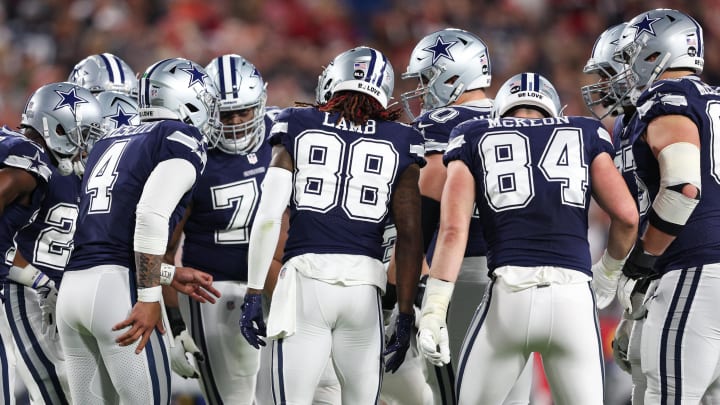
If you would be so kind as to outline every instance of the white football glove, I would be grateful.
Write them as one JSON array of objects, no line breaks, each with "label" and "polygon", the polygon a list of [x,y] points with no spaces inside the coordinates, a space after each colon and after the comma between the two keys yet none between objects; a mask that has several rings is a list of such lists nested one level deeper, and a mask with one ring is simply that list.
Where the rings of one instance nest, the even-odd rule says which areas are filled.
[{"label": "white football glove", "polygon": [[204,357],[186,329],[174,337],[174,347],[170,347],[171,361],[171,367],[173,371],[184,378],[198,378],[199,374],[196,367],[190,359],[190,356],[194,357],[196,361],[204,361]]},{"label": "white football glove", "polygon": [[52,340],[57,340],[57,335],[56,312],[56,307],[58,292],[53,281],[48,278],[46,282],[36,288],[40,302],[40,307],[42,316],[41,321],[41,333]]},{"label": "white football glove", "polygon": [[593,265],[591,270],[593,275],[591,284],[596,296],[596,305],[598,309],[604,309],[612,302],[615,297],[619,279],[623,265],[626,259],[613,259],[606,250],[599,261]]},{"label": "white football glove", "polygon": [[418,342],[418,349],[429,362],[436,366],[441,366],[450,362],[449,340],[446,321],[448,305],[454,288],[454,283],[444,281],[430,277],[427,281],[427,286],[424,295],[420,321],[418,326],[419,330],[417,338]]}]

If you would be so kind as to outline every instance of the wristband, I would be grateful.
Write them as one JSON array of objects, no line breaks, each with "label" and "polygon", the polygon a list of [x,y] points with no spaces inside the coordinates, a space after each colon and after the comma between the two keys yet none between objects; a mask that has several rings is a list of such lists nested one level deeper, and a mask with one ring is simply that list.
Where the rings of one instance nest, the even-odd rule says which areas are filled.
[{"label": "wristband", "polygon": [[162,286],[154,286],[156,287],[142,288],[137,288],[137,302],[160,302],[162,299]]},{"label": "wristband", "polygon": [[160,266],[160,285],[169,285],[171,284],[177,267],[163,262]]}]

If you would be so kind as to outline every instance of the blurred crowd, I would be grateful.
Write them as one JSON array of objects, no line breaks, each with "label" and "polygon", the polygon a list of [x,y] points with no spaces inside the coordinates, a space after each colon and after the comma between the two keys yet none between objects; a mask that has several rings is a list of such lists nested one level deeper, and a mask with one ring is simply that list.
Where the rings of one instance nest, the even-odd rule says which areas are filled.
[{"label": "blurred crowd", "polygon": [[720,82],[720,40],[720,2],[713,0],[684,1],[672,0],[333,0],[4,0],[0,13],[0,121],[12,127],[17,125],[25,101],[34,89],[45,83],[65,80],[75,64],[89,54],[111,52],[126,60],[138,73],[161,58],[181,56],[205,65],[215,56],[226,53],[238,53],[254,63],[268,83],[269,105],[290,106],[296,101],[312,101],[317,77],[323,66],[341,51],[359,45],[374,46],[390,57],[396,72],[395,97],[415,84],[399,80],[405,70],[409,54],[419,38],[430,32],[450,26],[466,29],[479,35],[489,46],[494,81],[489,95],[508,77],[523,70],[542,73],[554,83],[569,114],[587,114],[578,89],[590,79],[581,73],[596,38],[606,27],[629,19],[645,9],[660,7],[676,8],[695,16],[705,28],[706,49],[704,78],[711,83]]}]

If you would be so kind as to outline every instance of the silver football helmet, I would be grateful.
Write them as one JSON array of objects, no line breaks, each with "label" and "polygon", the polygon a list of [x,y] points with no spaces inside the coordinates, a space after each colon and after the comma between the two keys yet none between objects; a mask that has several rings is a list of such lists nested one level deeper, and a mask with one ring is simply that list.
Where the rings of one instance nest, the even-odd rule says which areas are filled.
[{"label": "silver football helmet", "polygon": [[361,46],[349,50],[337,55],[326,69],[331,69],[332,77],[336,78],[335,83],[330,83],[327,91],[330,95],[328,99],[334,94],[340,91],[356,91],[369,95],[379,102],[383,108],[387,108],[394,86],[394,69],[386,56],[377,50],[366,46]]},{"label": "silver football helmet", "polygon": [[419,41],[411,53],[409,62],[406,72],[401,75],[402,79],[417,79],[418,87],[414,90],[402,94],[401,98],[407,114],[413,119],[427,111],[453,103],[465,91],[489,87],[491,83],[491,66],[487,45],[477,36],[467,31],[453,28],[448,28],[429,34]]},{"label": "silver football helmet", "polygon": [[251,110],[253,114],[252,118],[239,124],[222,124],[222,134],[209,139],[209,147],[217,147],[226,153],[237,154],[252,152],[261,143],[265,136],[265,109],[267,97],[266,84],[255,66],[240,55],[228,54],[213,59],[206,67],[206,72],[210,76],[219,92],[220,98],[220,114],[243,110]]},{"label": "silver football helmet", "polygon": [[81,176],[84,166],[78,156],[82,157],[83,152],[89,152],[89,147],[104,135],[102,128],[102,115],[100,103],[88,90],[72,83],[60,82],[45,85],[36,90],[28,100],[22,114],[21,127],[30,127],[42,135],[50,152],[58,162],[58,169],[62,175],[68,175],[74,171]]},{"label": "silver football helmet", "polygon": [[630,88],[629,94],[632,103],[636,103],[641,93],[663,73],[668,69],[675,68],[688,69],[699,75],[702,71],[704,63],[704,46],[703,31],[698,22],[691,17],[679,11],[670,9],[655,9],[641,14],[629,21],[627,26],[621,34],[615,54],[615,60],[626,65],[625,71],[616,76],[616,80],[625,80]]},{"label": "silver football helmet", "polygon": [[135,73],[127,63],[117,56],[110,53],[103,53],[88,56],[76,64],[68,78],[69,82],[74,83],[89,90],[95,94],[104,91],[116,91],[132,95],[137,95],[137,91],[138,81]]},{"label": "silver football helmet", "polygon": [[138,104],[136,99],[124,93],[113,91],[105,91],[95,95],[101,105],[103,120],[102,126],[105,134],[119,127],[126,125],[140,125],[140,120],[138,110]]},{"label": "silver football helmet", "polygon": [[610,115],[623,114],[624,107],[631,106],[630,100],[625,96],[628,92],[628,86],[626,82],[621,80],[611,80],[617,75],[625,70],[625,65],[614,60],[614,53],[622,32],[628,23],[622,23],[609,28],[600,35],[595,43],[590,57],[582,71],[587,74],[594,74],[599,76],[599,82],[581,87],[581,92],[586,105],[593,115],[600,120]]},{"label": "silver football helmet", "polygon": [[219,115],[219,96],[215,86],[203,67],[187,59],[181,58],[173,58],[160,61],[147,68],[139,81],[139,110],[141,122],[162,119],[170,119],[179,120],[198,128],[207,139],[214,139],[220,130]]},{"label": "silver football helmet", "polygon": [[319,105],[323,105],[327,103],[331,97],[334,86],[339,81],[338,70],[332,62],[331,62],[318,77],[318,83],[315,90],[316,96],[316,103]]},{"label": "silver football helmet", "polygon": [[558,94],[552,83],[542,76],[536,73],[520,73],[507,80],[499,89],[494,102],[493,117],[503,117],[514,108],[524,106],[530,106],[538,108],[548,117],[557,117],[562,115],[562,108]]}]

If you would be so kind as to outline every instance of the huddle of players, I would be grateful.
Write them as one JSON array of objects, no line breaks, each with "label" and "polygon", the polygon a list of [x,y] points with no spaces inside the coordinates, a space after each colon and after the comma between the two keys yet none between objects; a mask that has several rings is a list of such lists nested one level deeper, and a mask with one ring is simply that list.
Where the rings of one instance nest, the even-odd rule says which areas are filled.
[{"label": "huddle of players", "polygon": [[[493,104],[484,93],[490,82],[490,61],[485,44],[474,34],[452,28],[432,33],[417,44],[404,77],[418,79],[418,90],[402,95],[407,112],[415,118],[418,97],[422,109],[404,141],[383,141],[411,157],[422,132],[426,165],[419,173],[413,210],[393,212],[403,253],[398,260],[398,313],[387,353],[387,366],[399,376],[411,363],[401,365],[415,333],[412,280],[418,278],[417,239],[406,236],[422,194],[425,242],[430,269],[419,321],[418,350],[435,366],[459,359],[454,368],[444,367],[455,380],[455,388],[435,384],[424,361],[413,362],[421,371],[407,373],[414,389],[395,395],[382,386],[381,368],[375,366],[376,379],[361,385],[349,375],[339,347],[305,354],[322,359],[295,372],[289,368],[295,332],[277,309],[267,323],[276,333],[263,371],[258,350],[265,332],[260,295],[268,268],[281,281],[297,270],[299,284],[305,286],[308,269],[281,267],[289,214],[296,223],[312,224],[303,210],[320,212],[325,199],[322,171],[298,181],[285,178],[285,170],[303,173],[314,164],[326,166],[335,150],[346,132],[362,132],[352,151],[365,158],[365,170],[382,175],[382,159],[399,159],[395,154],[361,149],[376,121],[348,122],[337,96],[360,92],[377,101],[385,112],[392,93],[392,68],[382,53],[362,46],[339,55],[321,75],[313,113],[291,108],[282,113],[265,107],[266,85],[253,65],[238,55],[222,55],[205,68],[180,58],[161,61],[148,68],[137,85],[131,69],[113,54],[94,55],[79,63],[67,83],[52,83],[37,90],[28,101],[21,122],[25,137],[4,128],[0,145],[2,163],[13,187],[3,186],[2,219],[5,255],[4,269],[3,370],[4,403],[12,403],[12,358],[33,399],[53,403],[106,401],[169,401],[169,365],[183,377],[200,377],[202,391],[209,403],[252,403],[257,383],[259,401],[363,403],[381,396],[389,403],[494,403],[529,402],[532,352],[540,352],[557,403],[602,403],[603,369],[595,307],[604,308],[617,292],[631,322],[622,323],[614,344],[616,359],[634,375],[634,403],[655,403],[668,398],[711,399],[712,369],[687,366],[708,363],[706,351],[681,350],[702,326],[694,296],[711,296],[714,233],[706,230],[712,222],[713,180],[711,118],[717,92],[694,77],[702,70],[702,28],[690,17],[674,10],[652,10],[602,34],[584,71],[601,75],[601,83],[582,88],[588,105],[599,119],[598,105],[618,118],[612,141],[597,119],[562,116],[558,95],[547,79],[532,73],[517,74],[502,85]],[[353,221],[372,222],[367,240],[379,240],[386,223],[388,201],[395,211],[396,195],[370,190],[359,199],[374,208],[381,197],[380,212],[342,201]],[[590,192],[611,217],[607,252],[591,269],[586,233]],[[102,219],[121,195],[115,184],[136,187],[110,223]],[[302,373],[329,380],[327,393],[298,382]],[[165,299],[170,348],[155,331]],[[288,188],[260,196],[265,175]],[[383,343],[357,353],[383,364]],[[290,225],[290,248],[302,251],[303,236]],[[106,294],[108,302],[76,302],[91,291]],[[118,308],[100,316],[81,312],[75,306],[99,309],[114,305]],[[354,283],[384,288],[383,279],[369,276]],[[122,183],[120,172],[131,169],[139,174],[134,183]],[[254,213],[274,231],[267,237],[253,221]],[[187,179],[175,189],[162,183],[173,175]],[[277,144],[292,152],[291,165],[283,164]],[[173,266],[183,232],[183,267]],[[134,237],[119,223],[136,216]],[[380,244],[359,255],[377,259]],[[405,163],[408,170],[425,163],[416,156]],[[104,333],[89,321],[105,317]],[[117,282],[126,284],[117,297],[110,293]],[[694,129],[696,137],[667,140]],[[376,119],[392,121],[398,114],[377,114]],[[352,285],[325,275],[324,283]],[[129,352],[111,353],[117,342]],[[610,155],[628,182],[623,185]],[[544,329],[552,317],[555,336]],[[639,240],[636,203],[642,217]],[[699,227],[689,237],[683,226]],[[139,379],[133,357],[141,358]],[[162,283],[183,292],[179,298]],[[704,204],[697,209],[702,183]],[[318,196],[302,202],[301,193]],[[298,152],[291,143],[309,147]],[[673,78],[648,88],[655,80]]]}]

